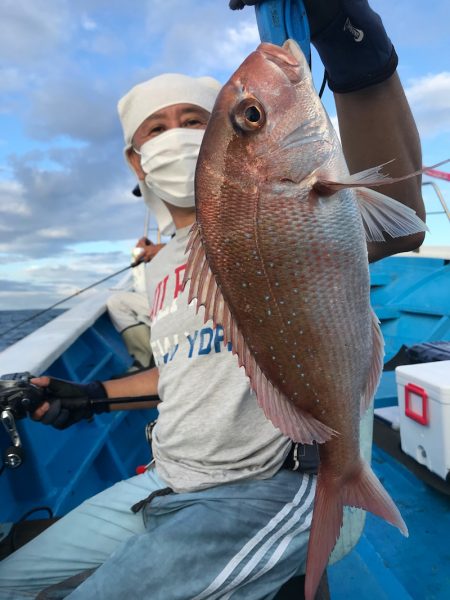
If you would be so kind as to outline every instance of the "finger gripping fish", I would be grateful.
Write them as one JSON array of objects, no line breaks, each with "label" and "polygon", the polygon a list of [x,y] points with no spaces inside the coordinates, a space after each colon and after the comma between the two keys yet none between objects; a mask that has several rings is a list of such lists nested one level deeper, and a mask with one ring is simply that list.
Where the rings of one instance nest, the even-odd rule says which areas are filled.
[{"label": "finger gripping fish", "polygon": [[367,463],[360,457],[359,442],[360,417],[373,399],[383,365],[383,342],[378,322],[370,306],[367,240],[384,240],[383,231],[394,237],[423,231],[425,226],[412,210],[364,186],[395,181],[381,174],[379,167],[349,176],[339,141],[315,91],[307,62],[295,42],[289,41],[282,48],[263,43],[243,63],[219,94],[201,146],[196,175],[196,201],[197,221],[191,233],[185,282],[190,281],[189,297],[205,308],[205,318],[223,326],[225,339],[231,343],[265,414],[288,438],[301,443],[319,442],[321,459],[308,552],[305,597],[311,600],[340,531],[344,505],[359,506],[382,517],[408,534],[401,515]]}]

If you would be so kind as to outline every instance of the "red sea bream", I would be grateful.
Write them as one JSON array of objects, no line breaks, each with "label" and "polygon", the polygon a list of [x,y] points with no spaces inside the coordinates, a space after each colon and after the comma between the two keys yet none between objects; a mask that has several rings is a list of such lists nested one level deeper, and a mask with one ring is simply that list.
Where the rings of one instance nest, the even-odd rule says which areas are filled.
[{"label": "red sea bream", "polygon": [[406,536],[407,530],[401,515],[367,463],[360,457],[359,438],[360,417],[373,399],[383,365],[383,342],[378,322],[370,306],[368,258],[366,240],[383,240],[383,231],[395,237],[424,230],[425,226],[412,210],[379,193],[364,187],[388,180],[375,168],[350,176],[338,138],[314,89],[308,64],[295,42],[287,41],[283,48],[263,43],[244,62],[220,92],[202,143],[196,174],[196,199],[197,221],[191,234],[186,281],[190,280],[190,297],[205,307],[205,318],[221,324],[248,376],[263,412],[283,433],[299,443],[320,443],[320,464],[308,552],[306,578],[306,599],[312,599],[340,530],[344,505],[362,507],[396,525]]}]

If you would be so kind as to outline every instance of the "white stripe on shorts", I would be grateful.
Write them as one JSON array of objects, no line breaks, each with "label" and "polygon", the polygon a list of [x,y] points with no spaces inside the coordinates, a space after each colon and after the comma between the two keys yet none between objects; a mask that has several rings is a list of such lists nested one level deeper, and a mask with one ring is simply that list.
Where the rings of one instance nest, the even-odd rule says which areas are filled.
[{"label": "white stripe on shorts", "polygon": [[[300,526],[295,529],[288,535],[283,538],[264,567],[257,572],[243,584],[240,585],[236,580],[242,580],[243,578],[239,576],[230,584],[226,588],[227,592],[232,586],[232,588],[227,595],[223,597],[223,600],[228,600],[236,590],[252,581],[257,579],[262,576],[276,565],[289,545],[289,544],[294,536],[310,528],[312,517],[312,509],[310,511],[305,519]],[[297,513],[301,512],[301,516],[306,514],[303,510],[297,512]]]},{"label": "white stripe on shorts", "polygon": [[[211,584],[202,592],[191,600],[199,600],[219,598],[224,594],[225,590],[221,588],[226,580],[237,567],[242,563],[245,558],[262,540],[266,536],[273,531],[284,518],[299,505],[305,493],[312,476],[304,474],[299,489],[292,501],[288,503],[271,519],[267,525],[256,533],[228,563]],[[250,561],[251,565],[249,572],[284,533],[285,535],[301,517],[310,510],[313,503],[315,492],[314,485],[311,485],[307,496],[299,509],[295,511],[289,520],[280,530],[276,530],[266,541],[263,546]],[[226,591],[236,587],[237,581],[241,581],[241,573],[235,579],[226,586]],[[247,567],[243,569],[247,571]],[[248,572],[244,576],[248,576]]]}]

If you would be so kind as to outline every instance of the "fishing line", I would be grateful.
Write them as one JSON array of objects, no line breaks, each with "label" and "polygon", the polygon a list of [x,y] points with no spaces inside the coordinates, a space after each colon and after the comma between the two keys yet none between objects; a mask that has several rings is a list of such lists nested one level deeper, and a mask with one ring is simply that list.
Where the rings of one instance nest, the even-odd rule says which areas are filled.
[{"label": "fishing line", "polygon": [[18,328],[24,324],[31,321],[67,301],[98,285],[124,272],[129,269],[137,266],[141,262],[135,262],[120,270],[82,289],[59,301],[55,303],[49,307],[23,320],[6,330],[0,333],[0,338],[4,336],[10,332]]}]

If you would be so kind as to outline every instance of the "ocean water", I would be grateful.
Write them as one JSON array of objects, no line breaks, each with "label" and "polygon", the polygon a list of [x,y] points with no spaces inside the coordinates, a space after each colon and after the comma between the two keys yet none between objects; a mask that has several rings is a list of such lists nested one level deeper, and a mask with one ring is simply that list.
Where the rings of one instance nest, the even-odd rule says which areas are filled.
[{"label": "ocean water", "polygon": [[[30,318],[39,313],[42,309],[31,309],[27,310],[22,310],[0,311],[0,352],[56,317],[65,311],[65,309],[52,309],[32,319]],[[22,323],[29,319],[31,320]]]}]

